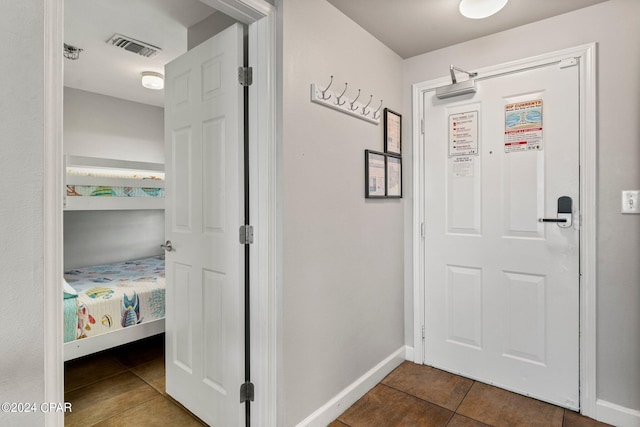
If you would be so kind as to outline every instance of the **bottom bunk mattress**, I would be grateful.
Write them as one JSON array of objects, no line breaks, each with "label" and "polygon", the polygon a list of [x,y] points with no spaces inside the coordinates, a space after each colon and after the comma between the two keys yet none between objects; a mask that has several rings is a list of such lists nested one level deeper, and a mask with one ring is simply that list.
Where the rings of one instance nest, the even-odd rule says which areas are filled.
[{"label": "bottom bunk mattress", "polygon": [[65,332],[65,342],[94,336],[150,321],[165,318],[165,269],[164,256],[153,257],[110,264],[73,269],[64,272],[65,280],[77,291],[77,297],[69,300],[75,301],[75,320],[67,319],[70,311],[65,306],[65,325],[73,321],[76,325],[75,336]]}]

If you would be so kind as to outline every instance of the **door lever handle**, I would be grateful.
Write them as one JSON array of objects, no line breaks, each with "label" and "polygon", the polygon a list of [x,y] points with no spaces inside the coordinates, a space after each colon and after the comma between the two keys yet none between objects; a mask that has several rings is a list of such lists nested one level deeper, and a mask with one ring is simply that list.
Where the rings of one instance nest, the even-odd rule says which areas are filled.
[{"label": "door lever handle", "polygon": [[563,228],[570,228],[573,222],[572,201],[571,197],[567,196],[562,196],[558,198],[557,211],[557,218],[539,218],[539,222],[544,223],[556,223],[558,227]]},{"label": "door lever handle", "polygon": [[567,221],[567,219],[563,218],[541,218],[540,217],[539,222],[544,223],[566,223]]}]

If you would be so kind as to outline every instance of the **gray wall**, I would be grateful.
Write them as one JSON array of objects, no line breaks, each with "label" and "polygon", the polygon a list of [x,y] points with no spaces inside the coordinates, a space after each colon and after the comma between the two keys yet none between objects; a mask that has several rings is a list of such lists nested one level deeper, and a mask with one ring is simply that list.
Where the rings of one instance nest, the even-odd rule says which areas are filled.
[{"label": "gray wall", "polygon": [[361,87],[363,100],[373,94],[376,108],[382,98],[386,107],[402,112],[402,59],[324,0],[297,0],[278,5],[283,18],[283,134],[281,150],[283,248],[282,267],[282,363],[283,369],[281,426],[295,425],[403,345],[403,200],[365,200],[364,195],[364,149],[383,151],[383,128],[310,102],[310,83],[315,82],[324,86],[334,74],[336,91],[349,81],[350,97]]},{"label": "gray wall", "polygon": [[65,211],[64,216],[64,268],[67,269],[115,262],[159,255],[163,253],[159,245],[164,242],[164,210],[133,210],[131,211]]},{"label": "gray wall", "polygon": [[164,163],[164,112],[163,108],[65,87],[64,92],[64,154],[150,162]]},{"label": "gray wall", "polygon": [[[43,1],[27,0],[3,6],[0,16],[0,36],[5,42],[0,45],[0,100],[0,169],[2,176],[0,180],[0,231],[2,250],[0,261],[0,287],[3,293],[0,304],[0,402],[44,402],[44,396],[44,301],[43,217],[44,97],[43,71],[44,67],[44,38]],[[0,425],[23,426],[43,425],[43,413],[15,414],[0,412]]]},{"label": "gray wall", "polygon": [[[151,162],[164,162],[164,113],[162,108],[65,87],[64,96],[64,153],[67,154]],[[65,211],[64,216],[64,268],[70,268],[114,262],[156,255],[162,253],[159,246],[164,240],[164,210],[141,210],[137,211]]]},{"label": "gray wall", "polygon": [[[640,55],[637,44],[640,39],[640,2],[636,0],[612,0],[591,7],[409,59],[404,64],[404,89],[405,111],[410,111],[411,84],[446,76],[450,62],[470,70],[592,42],[598,42],[598,208],[597,347],[597,398],[636,410],[640,409],[640,287],[640,216],[620,214],[621,189],[640,189],[640,128],[637,124],[640,114],[640,81],[639,77]],[[413,346],[412,303],[406,306],[405,341]],[[410,149],[411,121],[408,114],[405,122],[406,148]],[[405,271],[411,271],[411,246],[405,248],[407,265]],[[406,219],[408,226],[406,236],[409,241],[411,212],[407,212]],[[407,296],[412,294],[411,284],[407,282]]]}]

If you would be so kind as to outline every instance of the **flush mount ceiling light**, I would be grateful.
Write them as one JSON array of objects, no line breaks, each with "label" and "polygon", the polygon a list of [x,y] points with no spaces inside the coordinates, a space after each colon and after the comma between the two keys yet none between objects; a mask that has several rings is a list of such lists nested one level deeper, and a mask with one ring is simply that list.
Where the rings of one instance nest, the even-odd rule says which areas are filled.
[{"label": "flush mount ceiling light", "polygon": [[164,76],[160,73],[148,71],[142,73],[142,86],[146,88],[156,90],[160,90],[164,88]]},{"label": "flush mount ceiling light", "polygon": [[459,7],[460,13],[467,18],[476,19],[480,19],[488,17],[498,12],[505,6],[508,0],[461,0]]}]

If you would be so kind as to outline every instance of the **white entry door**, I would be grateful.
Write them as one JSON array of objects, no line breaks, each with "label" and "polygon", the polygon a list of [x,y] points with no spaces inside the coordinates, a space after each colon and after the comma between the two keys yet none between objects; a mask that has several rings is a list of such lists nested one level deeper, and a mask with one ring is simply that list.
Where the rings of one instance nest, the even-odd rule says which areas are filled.
[{"label": "white entry door", "polygon": [[240,404],[240,386],[244,381],[244,299],[244,247],[239,243],[238,230],[243,223],[243,90],[238,81],[238,67],[242,65],[243,29],[236,24],[166,65],[165,114],[165,147],[167,184],[165,230],[167,240],[171,241],[172,249],[166,253],[166,392],[211,426],[227,427],[244,425],[244,406]]},{"label": "white entry door", "polygon": [[[576,410],[579,405],[579,67],[574,60],[478,80],[477,94],[438,100],[432,91],[424,94],[425,146],[425,363]],[[573,222],[539,222],[543,219],[553,220],[559,217]],[[571,214],[558,214],[558,201],[562,196],[560,210],[570,210]]]}]

